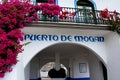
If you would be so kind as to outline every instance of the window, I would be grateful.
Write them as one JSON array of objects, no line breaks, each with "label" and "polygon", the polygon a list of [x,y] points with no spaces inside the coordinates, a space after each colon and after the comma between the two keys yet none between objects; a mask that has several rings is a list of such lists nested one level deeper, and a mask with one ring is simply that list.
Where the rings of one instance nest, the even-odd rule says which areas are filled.
[{"label": "window", "polygon": [[37,3],[47,3],[49,1],[47,0],[36,0]]},{"label": "window", "polygon": [[86,73],[87,71],[87,64],[85,63],[79,63],[79,69],[80,73]]},{"label": "window", "polygon": [[85,6],[94,8],[94,4],[88,0],[78,0],[77,2],[77,6]]},{"label": "window", "polygon": [[[37,3],[47,3],[49,1],[47,0],[36,0]],[[56,0],[53,0],[54,1]],[[52,1],[52,0],[51,0],[51,1]]]}]

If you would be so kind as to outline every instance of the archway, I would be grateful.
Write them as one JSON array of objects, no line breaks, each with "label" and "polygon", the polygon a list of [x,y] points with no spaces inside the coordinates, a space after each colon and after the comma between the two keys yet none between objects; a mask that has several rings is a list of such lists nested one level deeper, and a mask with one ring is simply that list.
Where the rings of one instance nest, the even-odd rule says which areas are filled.
[{"label": "archway", "polygon": [[[50,70],[55,68],[55,62],[49,62],[47,63],[41,67],[40,71],[40,75],[42,80],[51,80],[51,79],[48,73],[49,73]],[[62,64],[60,64],[61,68],[65,69],[66,75],[67,73],[67,68]]]},{"label": "archway", "polygon": [[67,70],[68,70],[67,77],[71,77],[73,80],[77,79],[78,80],[84,80],[82,79],[91,80],[104,80],[102,65],[106,68],[105,65],[105,63],[103,59],[92,50],[89,48],[83,45],[78,44],[74,43],[59,43],[49,46],[38,53],[30,62],[30,70],[29,68],[30,75],[29,79],[37,79],[41,77],[39,73],[39,69],[44,65],[49,62],[55,62],[55,55],[56,53],[60,53],[60,63],[66,66]]}]

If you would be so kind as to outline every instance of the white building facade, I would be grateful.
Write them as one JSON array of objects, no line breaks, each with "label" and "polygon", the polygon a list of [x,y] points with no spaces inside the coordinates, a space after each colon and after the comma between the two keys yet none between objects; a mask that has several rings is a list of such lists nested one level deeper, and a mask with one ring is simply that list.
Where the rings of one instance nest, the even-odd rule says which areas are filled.
[{"label": "white building facade", "polygon": [[[5,77],[4,78],[0,78],[0,80],[37,80],[41,78],[40,69],[46,64],[50,62],[55,62],[55,69],[60,68],[60,64],[63,64],[66,68],[66,76],[65,78],[69,77],[73,80],[119,80],[120,78],[119,73],[120,75],[120,62],[119,64],[120,58],[120,37],[117,33],[112,31],[107,28],[109,26],[105,25],[98,24],[84,23],[79,23],[63,22],[59,22],[39,21],[41,22],[30,24],[32,25],[28,25],[22,30],[25,34],[23,44],[29,42],[31,42],[29,44],[23,47],[24,51],[20,54],[19,53],[18,57],[19,63],[18,61],[17,65],[13,66],[13,71],[9,73],[6,73]],[[110,0],[112,1],[104,0],[88,0],[94,5],[94,9],[97,10],[104,10],[102,9],[107,8],[110,10],[118,10],[119,8],[119,4],[117,3],[118,1]],[[77,3],[77,0],[56,0],[56,4],[60,5],[62,7],[66,7],[79,8],[76,3]]]}]

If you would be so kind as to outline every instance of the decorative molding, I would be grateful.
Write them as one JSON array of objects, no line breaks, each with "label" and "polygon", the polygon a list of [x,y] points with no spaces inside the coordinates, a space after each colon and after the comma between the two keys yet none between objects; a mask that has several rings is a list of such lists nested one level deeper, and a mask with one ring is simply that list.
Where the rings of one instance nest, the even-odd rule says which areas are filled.
[{"label": "decorative molding", "polygon": [[24,27],[34,27],[32,26],[37,27],[43,27],[48,28],[49,27],[54,28],[52,27],[59,28],[72,28],[85,29],[89,29],[102,30],[110,30],[110,25],[105,25],[101,24],[103,25],[97,24],[89,24],[81,23],[77,23],[63,22],[57,22],[43,21],[39,21],[37,22],[33,22],[30,24],[28,24]]}]

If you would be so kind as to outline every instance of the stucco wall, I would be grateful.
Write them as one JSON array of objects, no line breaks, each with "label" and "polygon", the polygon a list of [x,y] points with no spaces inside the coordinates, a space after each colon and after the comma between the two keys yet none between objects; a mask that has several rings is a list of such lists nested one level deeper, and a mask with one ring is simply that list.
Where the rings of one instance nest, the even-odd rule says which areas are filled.
[{"label": "stucco wall", "polygon": [[109,80],[116,80],[120,79],[120,75],[119,77],[120,71],[120,61],[119,63],[120,59],[120,36],[117,34],[113,32],[114,33],[111,33],[107,35],[105,36],[107,36],[106,39],[106,46],[108,51],[107,56],[108,54],[108,61],[107,65],[108,69],[108,76]]},{"label": "stucco wall", "polygon": [[[95,56],[96,55],[102,60],[103,60],[106,65],[106,66],[108,69],[108,74],[109,80],[115,80],[119,79],[119,74],[120,74],[119,70],[120,65],[118,61],[120,60],[119,56],[120,50],[120,40],[119,36],[115,33],[114,33],[107,31],[97,30],[99,31],[89,30],[85,30],[71,29],[73,30],[69,29],[49,28],[39,28],[39,29],[35,27],[33,28],[28,28],[28,27],[23,30],[23,31],[28,34],[30,33],[35,34],[42,34],[40,33],[47,34],[55,34],[59,35],[62,34],[66,35],[70,34],[68,35],[89,35],[96,36],[94,35],[100,36],[98,35],[106,37],[105,38],[105,42],[101,43],[85,42],[75,42],[73,43],[81,44],[88,47],[91,50],[95,52]],[[56,42],[52,41],[52,42],[50,41],[46,42],[32,41],[29,45],[25,46],[24,45],[24,50],[22,54],[21,53],[19,57],[18,55],[18,58],[20,61],[14,68],[12,72],[10,74],[6,74],[5,78],[1,79],[0,80],[10,80],[8,79],[17,80],[24,80],[25,76],[24,77],[25,72],[24,74],[24,69],[31,59],[39,52],[45,48],[56,43],[62,42],[60,41]],[[29,41],[24,41],[27,42]],[[30,31],[31,30],[33,31]]]},{"label": "stucco wall", "polygon": [[92,56],[89,56],[88,60],[89,64],[89,68],[90,76],[90,80],[104,80],[103,77],[103,72],[101,64],[99,59],[93,54],[90,55]]},{"label": "stucco wall", "polygon": [[[95,36],[105,36],[103,35],[107,33],[107,31],[101,30],[96,31],[92,30],[86,30],[70,29],[54,28],[42,28],[38,27],[40,28],[34,27],[30,27],[28,28],[28,27],[23,30],[25,33],[26,34],[55,34],[59,36],[62,35],[66,35],[66,36],[70,35],[74,36],[75,35]],[[31,41],[30,42],[32,43],[28,44],[30,45],[24,46],[23,56],[23,60],[22,58],[24,66],[25,67],[30,60],[40,51],[47,47],[60,42],[62,41],[34,41],[26,40],[28,41],[24,41],[23,43]],[[105,45],[104,42],[80,42],[70,41],[70,42],[74,43],[79,44],[86,46],[92,50],[97,54],[95,55],[99,55],[101,59],[104,59],[102,60],[106,63],[107,62],[106,51]],[[65,42],[69,42],[69,41],[63,41]],[[26,55],[30,54],[29,55],[29,56]],[[32,46],[32,50],[31,48]],[[33,31],[30,31],[31,30]]]},{"label": "stucco wall", "polygon": [[[33,28],[26,29],[28,28],[26,28],[22,31],[25,31],[26,34],[53,34],[62,35],[60,34],[69,35],[89,35],[96,36],[94,35],[101,36],[99,35],[103,36],[108,33],[110,33],[106,31],[102,31],[100,30],[92,32],[94,31],[92,30],[83,30],[71,29],[73,30],[69,29],[64,29],[64,30],[60,28],[39,28],[39,29],[35,27]],[[56,44],[60,42],[61,44],[61,41],[56,42],[54,41],[31,41],[31,43],[29,45],[25,46],[24,47],[23,57],[22,61],[23,59],[24,67],[25,67],[32,58],[38,53],[49,46],[54,45],[52,44]],[[105,42],[101,43],[93,42],[94,43],[90,42],[76,42],[72,41],[77,44],[81,44],[89,48],[95,53],[97,53],[94,55],[97,55],[103,62],[104,60],[105,65],[107,62],[107,57],[106,53],[107,55],[106,49]],[[72,62],[75,63],[76,67],[74,69],[72,77],[76,77],[76,78],[80,76],[79,71],[77,69],[80,67],[76,65],[79,65],[79,60],[76,61],[78,62]],[[100,76],[102,76],[100,71],[102,70],[98,67],[96,69],[93,67],[91,67],[92,72],[94,68],[96,70],[93,72],[97,72],[96,76]],[[89,75],[89,71],[88,70],[87,76],[83,74],[82,75],[81,77],[89,77],[90,73]],[[92,77],[92,79],[100,80],[99,79],[103,80],[102,79],[104,78],[102,77],[101,77],[97,79],[96,77]],[[98,66],[100,65],[95,62],[93,63],[97,66]],[[29,32],[29,29],[33,30]],[[37,75],[35,74],[32,76]],[[29,56],[26,55],[30,54],[29,55]],[[96,71],[100,70],[99,71],[99,72]],[[65,41],[68,42],[70,41]],[[33,78],[34,78],[34,77],[30,77]],[[30,41],[29,39],[28,41]],[[25,42],[27,42],[26,40]],[[38,76],[34,76],[36,77]],[[47,31],[49,32],[46,32]],[[91,61],[92,63],[92,60]],[[34,69],[33,70],[34,72]],[[75,72],[77,73],[74,73]]]}]

